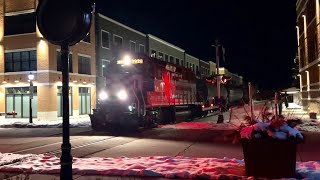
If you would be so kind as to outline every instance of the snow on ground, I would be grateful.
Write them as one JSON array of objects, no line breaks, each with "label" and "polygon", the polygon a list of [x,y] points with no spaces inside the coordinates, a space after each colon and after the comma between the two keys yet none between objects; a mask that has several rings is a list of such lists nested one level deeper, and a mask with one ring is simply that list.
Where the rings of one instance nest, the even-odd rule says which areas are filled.
[{"label": "snow on ground", "polygon": [[[243,160],[231,159],[226,158],[222,159],[212,158],[197,158],[179,157],[157,156],[153,156],[149,157],[128,158],[124,157],[114,158],[73,158],[73,173],[80,175],[130,176],[147,177],[183,178],[197,179],[202,177],[208,179],[228,178],[239,179],[248,179],[245,176],[245,168]],[[34,174],[59,174],[60,170],[60,160],[58,157],[49,155],[35,155],[31,154],[27,155],[7,154],[0,154],[0,164],[7,164],[0,166],[0,172],[8,172]],[[297,162],[297,173],[303,177],[309,179],[320,179],[320,162]],[[11,158],[13,164],[8,164]]]},{"label": "snow on ground", "polygon": [[180,129],[199,129],[216,130],[234,130],[238,129],[238,126],[228,123],[221,123],[217,124],[216,122],[182,122],[182,123],[166,125],[160,125],[157,127],[163,128]]},{"label": "snow on ground", "polygon": [[[33,120],[33,123],[29,123],[29,119],[21,118],[16,118],[18,119],[13,118],[9,119],[8,117],[5,121],[0,121],[0,128],[58,128],[62,127],[62,118],[61,120],[43,121],[45,120],[38,121],[40,120]],[[75,118],[70,118],[70,126],[71,128],[80,127],[91,127],[90,117],[81,117],[81,118],[73,119]]]}]

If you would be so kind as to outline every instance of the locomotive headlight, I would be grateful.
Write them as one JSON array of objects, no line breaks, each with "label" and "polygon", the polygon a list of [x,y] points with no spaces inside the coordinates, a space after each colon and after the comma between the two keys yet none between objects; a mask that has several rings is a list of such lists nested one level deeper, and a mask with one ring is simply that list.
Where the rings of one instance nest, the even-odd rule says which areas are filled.
[{"label": "locomotive headlight", "polygon": [[127,99],[128,96],[125,90],[121,90],[117,93],[117,97],[121,100],[123,100]]},{"label": "locomotive headlight", "polygon": [[99,99],[104,100],[108,99],[108,94],[107,93],[103,91],[103,93],[102,91],[99,95]]}]

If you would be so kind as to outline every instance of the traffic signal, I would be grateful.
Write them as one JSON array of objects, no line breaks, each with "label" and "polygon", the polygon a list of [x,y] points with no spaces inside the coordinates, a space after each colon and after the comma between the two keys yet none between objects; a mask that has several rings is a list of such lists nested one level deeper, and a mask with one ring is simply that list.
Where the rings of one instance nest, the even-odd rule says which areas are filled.
[{"label": "traffic signal", "polygon": [[221,81],[223,84],[227,84],[230,83],[230,82],[232,78],[232,77],[227,76],[223,75]]}]

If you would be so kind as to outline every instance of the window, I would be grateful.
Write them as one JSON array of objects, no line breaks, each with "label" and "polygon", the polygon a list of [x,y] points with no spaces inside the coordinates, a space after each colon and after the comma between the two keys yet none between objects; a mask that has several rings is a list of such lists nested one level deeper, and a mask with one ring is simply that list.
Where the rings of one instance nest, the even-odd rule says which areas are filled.
[{"label": "window", "polygon": [[13,52],[5,53],[5,72],[9,72],[28,71],[33,71],[37,70],[37,59],[36,50],[30,50],[32,51],[27,51]]},{"label": "window", "polygon": [[165,61],[169,62],[169,57],[166,53],[165,56]]},{"label": "window", "polygon": [[151,53],[150,56],[154,58],[156,58],[156,54],[157,54],[156,50],[151,49]]},{"label": "window", "polygon": [[[61,56],[61,54],[59,50],[57,53],[57,71],[62,71]],[[73,68],[72,63],[73,62],[72,59],[72,55],[73,54],[69,53],[69,72],[73,72]]]},{"label": "window", "polygon": [[170,56],[170,63],[172,63],[173,65],[174,61],[174,57]]},{"label": "window", "polygon": [[136,50],[136,42],[132,41],[130,41],[130,51],[135,52]]},{"label": "window", "polygon": [[90,33],[87,34],[87,35],[82,41],[89,43],[90,43]]},{"label": "window", "polygon": [[176,64],[179,65],[180,65],[180,61],[177,57],[176,59]]},{"label": "window", "polygon": [[[57,87],[58,89],[57,97],[58,111],[58,117],[62,117],[63,111],[63,102],[62,91],[62,87],[61,86]],[[71,116],[73,115],[72,106],[72,89],[73,88],[69,87],[69,115]]]},{"label": "window", "polygon": [[[30,106],[30,87],[16,87],[12,88],[6,88],[6,112],[12,112],[14,111],[18,114],[14,117],[16,118],[28,118],[30,114],[29,110]],[[33,98],[32,103],[31,105],[33,110],[32,113],[32,117],[37,117],[37,87],[33,85]]]},{"label": "window", "polygon": [[121,49],[123,44],[123,41],[122,37],[121,37],[117,35],[112,36],[114,37],[114,42],[113,42],[115,47],[119,49]]},{"label": "window", "polygon": [[189,62],[186,62],[186,68],[189,68]]},{"label": "window", "polygon": [[106,77],[106,75],[110,62],[111,61],[107,60],[102,59],[102,77]]},{"label": "window", "polygon": [[109,49],[110,47],[109,33],[105,31],[102,30],[101,33],[101,45],[104,49],[105,48]]},{"label": "window", "polygon": [[4,18],[4,35],[13,35],[20,34],[31,33],[36,32],[36,16],[35,12],[31,12],[33,13],[19,14],[20,15],[6,16]]},{"label": "window", "polygon": [[[200,67],[196,66],[196,73],[199,73],[199,68]],[[202,68],[201,70],[203,70]],[[201,74],[203,74],[202,72]]]},{"label": "window", "polygon": [[91,110],[90,112],[91,108],[90,107],[91,103],[90,88],[86,87],[79,87],[79,114],[82,115],[86,114],[90,114]]},{"label": "window", "polygon": [[141,44],[139,46],[139,52],[141,53],[145,53],[145,46]]},{"label": "window", "polygon": [[91,72],[91,68],[90,59],[89,57],[86,57],[79,55],[78,64],[78,69],[79,67],[78,72],[80,74],[89,74],[90,76]]},{"label": "window", "polygon": [[158,55],[158,59],[162,60],[163,61],[164,60],[164,56],[163,53],[159,52]]},{"label": "window", "polygon": [[181,60],[181,66],[185,67],[183,66],[185,65],[183,60]]}]

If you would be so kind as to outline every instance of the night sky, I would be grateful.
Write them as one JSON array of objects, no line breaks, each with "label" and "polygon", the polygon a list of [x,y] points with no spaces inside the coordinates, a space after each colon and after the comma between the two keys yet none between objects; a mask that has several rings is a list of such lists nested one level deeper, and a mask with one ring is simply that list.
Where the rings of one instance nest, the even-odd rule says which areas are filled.
[{"label": "night sky", "polygon": [[262,89],[273,89],[286,88],[291,86],[291,78],[292,74],[291,69],[296,50],[296,33],[295,29],[296,23],[295,0],[269,0],[267,1],[255,0],[151,0],[96,0],[96,10],[101,13],[133,28],[145,33],[154,35],[186,50],[186,52],[192,55],[205,60],[213,60],[214,56],[212,47],[211,46],[218,37],[226,48],[226,67],[232,72],[243,76],[246,81],[250,81],[256,84]]}]

